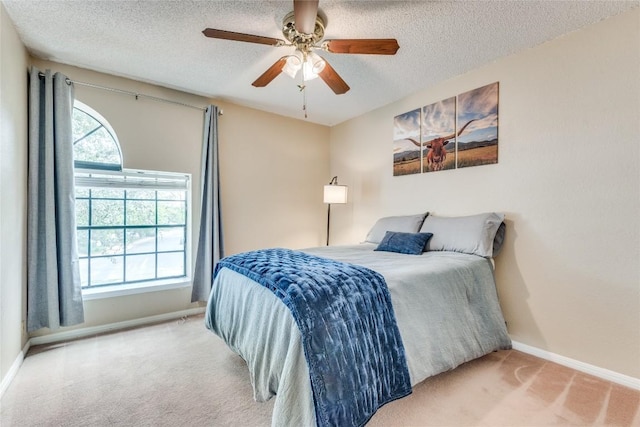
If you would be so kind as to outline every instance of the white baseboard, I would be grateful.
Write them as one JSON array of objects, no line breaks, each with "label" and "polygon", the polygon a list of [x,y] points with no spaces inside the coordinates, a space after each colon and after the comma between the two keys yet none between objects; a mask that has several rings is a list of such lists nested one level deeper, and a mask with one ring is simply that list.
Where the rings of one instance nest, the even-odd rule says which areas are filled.
[{"label": "white baseboard", "polygon": [[190,309],[137,319],[90,327],[77,329],[30,338],[30,345],[37,345],[53,343],[92,336],[97,334],[150,324],[170,320],[177,319],[188,316],[204,313],[206,307],[199,307]]},{"label": "white baseboard", "polygon": [[9,370],[5,376],[2,380],[0,384],[0,399],[3,395],[16,375],[18,371],[24,360],[24,356],[26,355],[30,347],[30,340],[27,340],[25,345],[14,361]]},{"label": "white baseboard", "polygon": [[547,360],[554,362],[559,364],[600,378],[609,381],[640,391],[640,379],[595,366],[573,359],[544,350],[515,341],[512,341],[513,349]]}]

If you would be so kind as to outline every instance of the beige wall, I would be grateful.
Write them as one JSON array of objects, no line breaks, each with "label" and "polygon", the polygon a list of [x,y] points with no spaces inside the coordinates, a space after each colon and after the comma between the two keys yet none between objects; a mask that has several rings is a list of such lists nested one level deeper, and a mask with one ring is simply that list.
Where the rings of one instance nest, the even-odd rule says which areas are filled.
[{"label": "beige wall", "polygon": [[323,245],[326,229],[326,207],[323,203],[323,185],[329,182],[329,128],[229,104],[220,104],[224,106],[224,114],[221,120],[220,156],[224,161],[221,165],[221,173],[226,255],[254,249],[277,246],[292,248],[300,248]]},{"label": "beige wall", "polygon": [[[410,214],[427,210],[442,215],[460,215],[491,211],[504,211],[508,222],[508,239],[496,265],[498,290],[513,340],[640,379],[640,178],[640,10],[636,9],[447,81],[331,129],[331,172],[340,176],[341,182],[350,186],[351,203],[332,215],[335,242],[356,242],[362,240],[377,217],[392,214]],[[392,177],[393,116],[496,81],[500,82],[499,119],[499,164],[401,177]]]},{"label": "beige wall", "polygon": [[26,287],[26,216],[27,118],[27,78],[28,56],[3,6],[0,3],[0,207],[0,373],[0,380],[4,380],[12,365],[20,353],[27,339],[22,326],[22,321],[25,316],[25,304],[24,291]]},{"label": "beige wall", "polygon": [[[321,192],[328,175],[328,128],[255,110],[118,77],[32,58],[32,63],[42,70],[49,68],[63,73],[73,80],[169,99],[198,106],[214,103],[223,109],[224,113],[219,119],[219,143],[223,228],[227,253],[272,246],[301,247],[318,245],[322,241],[325,218]],[[196,250],[200,208],[199,198],[203,111],[102,90],[76,84],[74,97],[97,111],[107,119],[117,133],[122,149],[125,168],[192,173],[192,255]],[[79,327],[96,326],[178,311],[195,307],[190,301],[191,287],[180,289],[85,301],[85,323]],[[47,334],[48,330],[36,331],[35,336]]]}]

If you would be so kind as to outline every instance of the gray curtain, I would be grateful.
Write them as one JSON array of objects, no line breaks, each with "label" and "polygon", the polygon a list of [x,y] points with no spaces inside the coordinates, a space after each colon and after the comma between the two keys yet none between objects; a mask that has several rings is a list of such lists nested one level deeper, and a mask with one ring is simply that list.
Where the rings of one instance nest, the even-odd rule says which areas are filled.
[{"label": "gray curtain", "polygon": [[84,319],[77,251],[75,211],[72,128],[73,88],[64,75],[57,73],[53,76],[49,69],[42,75],[34,66],[30,72],[29,89],[28,193],[27,266],[28,293],[27,322],[29,332],[44,327],[53,329],[82,323]]},{"label": "gray curtain", "polygon": [[218,110],[216,106],[210,105],[205,112],[201,175],[201,210],[199,239],[195,265],[191,302],[200,301],[206,301],[211,290],[212,276],[215,266],[223,255],[223,245],[220,206],[220,195],[218,153]]}]

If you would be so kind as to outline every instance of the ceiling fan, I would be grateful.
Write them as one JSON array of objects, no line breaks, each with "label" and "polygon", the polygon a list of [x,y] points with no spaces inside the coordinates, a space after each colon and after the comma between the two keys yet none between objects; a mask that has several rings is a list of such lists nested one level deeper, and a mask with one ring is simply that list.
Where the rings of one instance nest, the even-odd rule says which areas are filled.
[{"label": "ceiling fan", "polygon": [[283,56],[270,67],[251,84],[256,87],[263,87],[267,85],[281,73],[284,72],[293,78],[302,69],[303,84],[298,86],[302,92],[305,88],[304,82],[318,76],[337,94],[345,94],[350,88],[347,84],[329,64],[326,60],[315,53],[318,49],[337,54],[365,54],[394,55],[399,47],[396,39],[338,39],[321,41],[324,37],[325,23],[323,18],[318,15],[318,0],[293,0],[293,11],[286,15],[283,21],[282,31],[286,40],[208,28],[202,31],[206,37],[262,44],[278,47],[295,47],[295,52],[290,55]]}]

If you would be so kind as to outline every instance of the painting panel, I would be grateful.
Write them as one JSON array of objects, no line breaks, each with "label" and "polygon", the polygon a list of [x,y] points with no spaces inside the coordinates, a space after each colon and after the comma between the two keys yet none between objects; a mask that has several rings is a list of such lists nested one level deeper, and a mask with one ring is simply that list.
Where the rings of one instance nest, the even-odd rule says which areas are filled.
[{"label": "painting panel", "polygon": [[499,83],[496,82],[458,95],[458,124],[460,128],[457,140],[457,168],[498,163],[498,105]]},{"label": "painting panel", "polygon": [[422,149],[422,172],[431,172],[449,169],[454,169],[456,164],[455,137],[455,125],[456,111],[455,96],[447,99],[422,107],[421,135]]},{"label": "painting panel", "polygon": [[420,173],[421,168],[420,147],[419,141],[420,141],[420,110],[419,108],[412,111],[399,115],[394,118],[393,152],[393,175],[397,176]]}]

